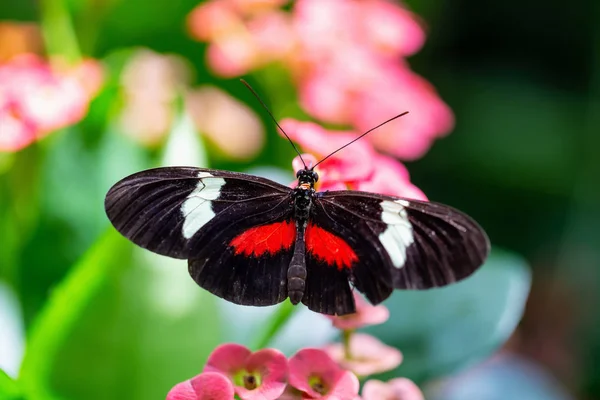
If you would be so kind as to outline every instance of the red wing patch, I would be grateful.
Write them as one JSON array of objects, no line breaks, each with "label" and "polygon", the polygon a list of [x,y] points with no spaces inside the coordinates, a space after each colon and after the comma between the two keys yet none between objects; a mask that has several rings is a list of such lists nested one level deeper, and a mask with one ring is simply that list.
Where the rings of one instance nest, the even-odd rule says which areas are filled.
[{"label": "red wing patch", "polygon": [[296,232],[295,223],[288,221],[284,221],[265,225],[259,226],[248,229],[237,236],[230,242],[230,246],[233,247],[236,255],[242,254],[246,256],[260,256],[266,253],[275,254],[283,249],[290,249],[295,240]]},{"label": "red wing patch", "polygon": [[338,270],[351,267],[352,263],[358,261],[358,257],[345,240],[309,222],[306,232],[306,248],[308,252],[312,253],[315,257],[324,261],[329,265],[336,265]]}]

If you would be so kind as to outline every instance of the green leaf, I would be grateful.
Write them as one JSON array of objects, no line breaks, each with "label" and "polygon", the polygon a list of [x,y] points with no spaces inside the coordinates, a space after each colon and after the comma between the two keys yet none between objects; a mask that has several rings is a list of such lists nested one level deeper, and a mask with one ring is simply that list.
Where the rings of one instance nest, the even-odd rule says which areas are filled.
[{"label": "green leaf", "polygon": [[60,349],[68,342],[70,333],[84,313],[91,300],[110,275],[112,270],[120,267],[127,258],[130,248],[127,243],[112,229],[104,235],[84,256],[81,260],[71,271],[62,283],[54,290],[31,330],[21,370],[20,380],[26,393],[33,399],[54,398],[50,385],[50,379],[55,365],[55,361]]},{"label": "green leaf", "polygon": [[507,340],[512,333],[521,317],[530,287],[530,271],[524,260],[516,255],[503,252],[493,252],[483,267],[470,278],[451,286],[425,291],[396,291],[384,304],[389,307],[391,314],[389,321],[384,324],[364,329],[388,344],[400,349],[405,354],[402,366],[382,377],[406,376],[420,381],[456,370],[483,359]]},{"label": "green leaf", "polygon": [[9,376],[2,370],[0,368],[0,399],[7,400],[15,400],[22,399],[21,391],[17,383]]},{"label": "green leaf", "polygon": [[156,255],[146,250],[135,248],[133,258],[120,260],[113,271],[110,280],[105,281],[70,334],[69,340],[62,349],[54,364],[52,384],[64,398],[94,400],[124,398],[132,399],[163,398],[172,386],[201,372],[203,364],[210,353],[222,340],[221,318],[215,306],[215,297],[199,288],[188,275],[186,262]]},{"label": "green leaf", "polygon": [[24,244],[17,271],[17,289],[21,297],[25,319],[28,324],[42,307],[49,289],[61,280],[86,251],[104,231],[109,224],[104,211],[104,196],[112,184],[127,175],[150,165],[148,154],[125,137],[109,129],[94,144],[87,143],[79,126],[56,133],[44,140],[45,157],[38,168],[41,172],[40,183],[35,185],[40,197],[36,206],[22,211],[30,213],[39,213],[35,228]]}]

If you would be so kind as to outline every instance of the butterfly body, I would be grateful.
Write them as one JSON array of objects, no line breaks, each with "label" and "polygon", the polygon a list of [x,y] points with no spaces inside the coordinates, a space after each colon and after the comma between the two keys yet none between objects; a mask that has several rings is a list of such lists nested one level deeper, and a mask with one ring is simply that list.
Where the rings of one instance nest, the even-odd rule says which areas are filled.
[{"label": "butterfly body", "polygon": [[106,195],[105,206],[107,215],[117,230],[136,244],[159,254],[188,260],[189,273],[198,285],[218,296],[238,304],[261,306],[277,304],[289,297],[292,304],[305,303],[311,310],[332,315],[344,315],[355,311],[352,289],[360,290],[374,305],[385,300],[394,289],[425,289],[449,284],[469,276],[483,263],[490,249],[486,234],[470,217],[450,207],[439,204],[357,191],[314,191],[319,176],[309,168],[298,171],[296,188],[290,188],[264,178],[234,172],[186,167],[165,167],[139,172],[115,184]]}]

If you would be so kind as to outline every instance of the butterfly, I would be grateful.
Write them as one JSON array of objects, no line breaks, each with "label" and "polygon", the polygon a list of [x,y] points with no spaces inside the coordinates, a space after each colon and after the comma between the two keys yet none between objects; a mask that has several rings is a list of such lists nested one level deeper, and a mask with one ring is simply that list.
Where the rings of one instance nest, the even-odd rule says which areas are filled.
[{"label": "butterfly", "polygon": [[143,171],[127,177],[110,188],[105,200],[106,213],[116,229],[135,244],[159,254],[188,261],[189,273],[199,286],[220,297],[237,304],[259,306],[275,305],[289,298],[293,304],[303,303],[311,310],[324,314],[343,315],[355,312],[352,288],[364,294],[371,303],[377,304],[388,298],[394,289],[424,289],[447,285],[469,276],[483,263],[489,251],[489,241],[481,227],[464,213],[442,204],[349,190],[320,192],[313,189],[319,175],[309,167],[298,171],[296,188],[291,188],[261,177],[235,172],[187,167],[164,167]]},{"label": "butterfly", "polygon": [[306,166],[297,172],[297,184],[292,188],[261,177],[230,171],[189,167],[165,167],[142,171],[122,179],[109,190],[105,199],[105,208],[108,218],[119,232],[134,243],[155,253],[188,261],[189,274],[198,285],[217,296],[236,304],[258,306],[275,305],[289,298],[294,305],[302,303],[315,312],[332,315],[345,315],[355,312],[353,290],[358,290],[373,304],[381,303],[396,289],[425,289],[444,286],[468,277],[482,265],[488,255],[490,246],[486,233],[472,218],[451,207],[436,203],[350,190],[318,192],[314,188],[319,178],[315,166],[380,126],[407,113],[402,113],[366,132],[329,155],[310,168]]}]

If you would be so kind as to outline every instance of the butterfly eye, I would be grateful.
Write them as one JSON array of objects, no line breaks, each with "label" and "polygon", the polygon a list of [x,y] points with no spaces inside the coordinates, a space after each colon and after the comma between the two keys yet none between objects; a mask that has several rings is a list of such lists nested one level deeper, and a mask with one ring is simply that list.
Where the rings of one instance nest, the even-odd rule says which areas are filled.
[{"label": "butterfly eye", "polygon": [[319,176],[318,173],[313,171],[313,174],[314,182],[317,182],[319,180]]},{"label": "butterfly eye", "polygon": [[296,174],[296,178],[300,178],[302,170],[298,170]]}]

